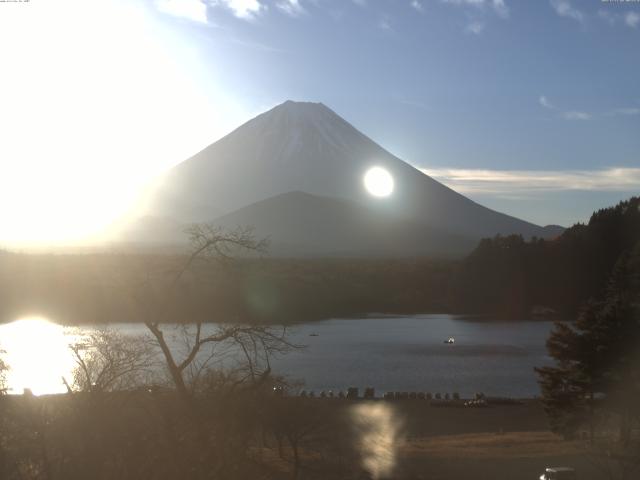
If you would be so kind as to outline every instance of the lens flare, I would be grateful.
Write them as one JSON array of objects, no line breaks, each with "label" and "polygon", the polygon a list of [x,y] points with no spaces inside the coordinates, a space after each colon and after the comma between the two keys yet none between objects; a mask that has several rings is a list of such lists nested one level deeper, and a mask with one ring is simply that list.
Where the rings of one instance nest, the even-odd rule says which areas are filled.
[{"label": "lens flare", "polygon": [[396,464],[397,452],[402,442],[401,430],[402,422],[390,405],[377,403],[363,403],[355,405],[351,411],[354,427],[358,437],[358,445],[362,459],[362,466],[374,480],[390,477]]}]

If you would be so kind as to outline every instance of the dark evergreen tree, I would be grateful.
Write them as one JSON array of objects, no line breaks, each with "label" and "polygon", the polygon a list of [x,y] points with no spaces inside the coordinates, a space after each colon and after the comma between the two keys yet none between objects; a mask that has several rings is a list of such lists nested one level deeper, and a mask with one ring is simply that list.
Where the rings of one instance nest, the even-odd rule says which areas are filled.
[{"label": "dark evergreen tree", "polygon": [[638,350],[640,346],[640,312],[638,301],[640,297],[640,241],[632,251],[624,253],[617,262],[607,286],[605,297],[602,301],[589,301],[574,324],[557,322],[547,342],[548,351],[556,361],[556,366],[536,369],[543,394],[543,401],[554,431],[568,437],[573,436],[583,425],[588,424],[593,439],[597,418],[615,414],[620,420],[620,439],[625,442],[629,439],[630,425],[638,416],[638,405],[640,398],[640,366]]}]

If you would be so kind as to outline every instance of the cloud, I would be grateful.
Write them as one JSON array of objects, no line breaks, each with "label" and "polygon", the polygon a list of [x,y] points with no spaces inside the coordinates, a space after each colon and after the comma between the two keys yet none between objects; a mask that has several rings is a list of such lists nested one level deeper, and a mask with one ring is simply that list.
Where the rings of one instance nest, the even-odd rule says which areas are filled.
[{"label": "cloud", "polygon": [[[260,0],[156,0],[155,4],[158,10],[164,13],[196,22],[208,24],[207,17],[207,5],[214,7],[223,6],[231,10],[234,16],[246,20],[250,20],[267,8]],[[301,9],[298,0],[281,0],[277,7],[283,8],[280,5],[286,3],[291,12],[298,8]]]},{"label": "cloud", "polygon": [[[566,120],[590,120],[594,116],[589,113],[583,112],[576,110],[573,110],[560,113],[560,116]],[[558,110],[558,107],[551,102],[545,95],[540,95],[538,98],[538,103],[548,110]]]},{"label": "cloud", "polygon": [[[565,111],[560,114],[563,119],[568,120],[589,120],[592,118],[592,114],[581,111]],[[545,95],[541,95],[538,99],[538,103],[543,107],[547,109],[554,110],[558,110],[558,107],[552,103]]]},{"label": "cloud", "polygon": [[421,171],[460,193],[475,194],[507,195],[557,191],[592,191],[615,192],[637,191],[640,187],[640,168],[624,167],[612,167],[598,170],[500,170],[437,168],[431,169],[425,168]]},{"label": "cloud", "polygon": [[200,23],[207,24],[207,5],[201,0],[156,0],[156,8],[161,12],[166,14]]},{"label": "cloud", "polygon": [[542,95],[539,98],[539,104],[548,109],[556,109],[556,107],[548,100],[546,96]]},{"label": "cloud", "polygon": [[359,6],[365,6],[366,4],[366,0],[352,0],[353,2],[354,3]]},{"label": "cloud", "polygon": [[[595,114],[577,110],[560,112],[559,115],[566,120],[590,120],[595,117],[606,116],[625,116],[640,115],[640,108],[632,106],[630,107],[625,107],[613,109],[607,112],[598,112]],[[538,97],[538,103],[545,108],[551,110],[558,110],[558,107],[552,103],[544,94]]]},{"label": "cloud", "polygon": [[626,25],[632,28],[636,28],[640,22],[640,14],[637,13],[632,11],[633,12],[629,12],[625,15],[624,20]]},{"label": "cloud", "polygon": [[378,27],[383,30],[386,31],[392,31],[393,29],[388,19],[386,18],[382,18],[378,23]]},{"label": "cloud", "polygon": [[600,9],[597,13],[598,17],[610,24],[612,27],[617,21],[617,16],[606,10],[605,10]]},{"label": "cloud", "polygon": [[488,6],[499,16],[503,18],[509,18],[509,10],[506,4],[505,0],[441,0],[442,4],[443,3],[459,6],[468,6],[475,7],[479,9],[482,9]]},{"label": "cloud", "polygon": [[258,0],[217,0],[225,5],[230,9],[231,9],[234,15],[239,18],[249,20],[254,18],[258,14],[267,8]]},{"label": "cloud", "polygon": [[593,117],[590,113],[579,111],[567,111],[562,114],[563,118],[567,120],[589,120]]},{"label": "cloud", "polygon": [[478,7],[482,7],[486,4],[486,0],[441,0],[442,3],[446,3],[454,5],[468,5]]},{"label": "cloud", "polygon": [[615,14],[610,12],[606,10],[598,10],[598,17],[610,24],[612,26],[620,22],[631,28],[637,28],[640,23],[640,14],[634,11],[631,11],[625,14]]},{"label": "cloud", "polygon": [[481,34],[485,28],[485,24],[481,22],[477,21],[473,21],[466,26],[465,31],[465,32],[470,33],[477,35]]},{"label": "cloud", "polygon": [[413,7],[416,11],[420,12],[424,12],[424,8],[422,4],[419,0],[412,0],[410,5],[411,5],[412,9]]},{"label": "cloud", "polygon": [[509,17],[509,10],[507,6],[506,5],[504,0],[493,0],[492,3],[492,7],[497,14],[502,18],[506,18],[505,19]]},{"label": "cloud", "polygon": [[283,0],[276,4],[277,8],[278,8],[287,14],[294,17],[298,16],[302,14],[306,13],[305,10],[300,3],[299,0]]},{"label": "cloud", "polygon": [[484,31],[487,24],[486,20],[489,12],[493,11],[497,16],[503,19],[508,19],[510,14],[508,7],[505,0],[440,0],[441,3],[458,7],[463,8],[467,19],[467,23],[464,29],[464,33],[479,35]]},{"label": "cloud", "polygon": [[585,23],[585,16],[582,11],[579,10],[572,6],[569,0],[550,0],[550,4],[559,16],[569,18],[581,23]]},{"label": "cloud", "polygon": [[630,107],[626,108],[619,108],[609,112],[609,115],[636,115],[640,114],[640,108],[634,107]]}]

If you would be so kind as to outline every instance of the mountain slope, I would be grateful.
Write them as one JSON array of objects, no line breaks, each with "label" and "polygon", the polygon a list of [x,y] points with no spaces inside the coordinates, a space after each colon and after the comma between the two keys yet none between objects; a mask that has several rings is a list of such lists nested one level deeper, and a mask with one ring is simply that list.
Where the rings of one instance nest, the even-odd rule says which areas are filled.
[{"label": "mountain slope", "polygon": [[[152,194],[147,213],[152,216],[169,217],[180,223],[207,221],[275,196],[294,191],[357,202],[367,209],[379,211],[383,215],[398,217],[399,221],[427,226],[432,230],[474,239],[501,234],[521,233],[524,237],[557,235],[557,229],[547,229],[486,208],[446,187],[388,152],[322,104],[288,101],[247,122],[231,133],[175,167],[166,176],[163,185]],[[389,198],[373,198],[364,188],[363,175],[372,166],[380,166],[388,170],[394,178],[395,190]]]},{"label": "mountain slope", "polygon": [[317,196],[301,192],[288,192],[248,206],[215,220],[215,224],[229,228],[251,225],[255,228],[256,236],[270,238],[269,254],[276,256],[314,256],[355,257],[370,256],[403,257],[421,255],[454,256],[470,251],[476,243],[474,239],[438,231],[433,228],[363,206],[354,201]]}]

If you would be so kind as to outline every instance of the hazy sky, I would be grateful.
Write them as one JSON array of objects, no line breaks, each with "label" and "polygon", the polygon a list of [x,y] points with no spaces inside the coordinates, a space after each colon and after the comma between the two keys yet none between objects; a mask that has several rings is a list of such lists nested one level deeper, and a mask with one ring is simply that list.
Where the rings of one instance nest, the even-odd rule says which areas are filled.
[{"label": "hazy sky", "polygon": [[485,205],[541,224],[585,221],[591,211],[640,192],[640,3],[593,0],[260,0],[56,1],[32,0],[27,3],[0,3],[0,214],[0,241],[68,241],[92,234],[126,210],[142,187],[165,169],[216,140],[249,118],[287,99],[321,101],[394,154]]}]

